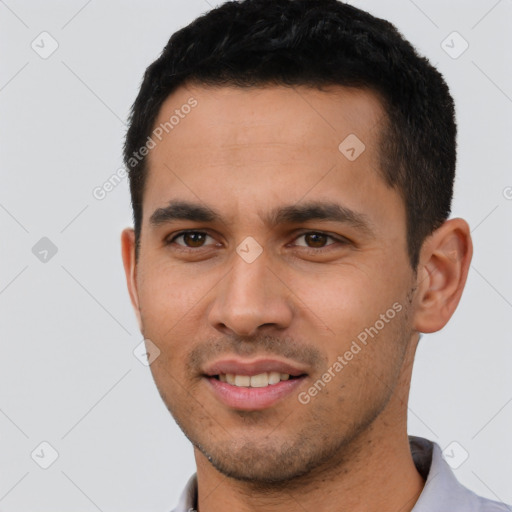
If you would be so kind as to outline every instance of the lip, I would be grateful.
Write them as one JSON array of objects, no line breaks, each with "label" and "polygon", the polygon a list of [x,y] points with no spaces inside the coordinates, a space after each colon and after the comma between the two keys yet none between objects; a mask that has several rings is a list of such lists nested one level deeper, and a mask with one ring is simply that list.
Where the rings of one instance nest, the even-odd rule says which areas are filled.
[{"label": "lip", "polygon": [[285,373],[295,377],[298,377],[306,373],[305,369],[288,362],[269,358],[246,361],[234,358],[230,358],[217,361],[212,363],[205,368],[204,373],[209,377],[221,374],[231,374],[251,376],[257,375],[266,372],[273,372]]},{"label": "lip", "polygon": [[[203,375],[212,392],[221,403],[232,409],[250,411],[261,410],[271,407],[286,397],[291,395],[304,381],[307,377],[307,373],[304,368],[287,361],[265,358],[247,361],[235,358],[229,358],[214,362],[206,367]],[[231,374],[253,376],[266,372],[276,372],[289,374],[295,378],[259,388],[245,387],[240,387],[221,381],[216,378],[219,374]]]},{"label": "lip", "polygon": [[303,376],[289,380],[284,381],[262,388],[240,387],[221,381],[214,377],[205,376],[205,379],[213,393],[224,405],[237,410],[253,411],[266,409],[274,405],[279,401],[293,393],[305,380],[307,376]]}]

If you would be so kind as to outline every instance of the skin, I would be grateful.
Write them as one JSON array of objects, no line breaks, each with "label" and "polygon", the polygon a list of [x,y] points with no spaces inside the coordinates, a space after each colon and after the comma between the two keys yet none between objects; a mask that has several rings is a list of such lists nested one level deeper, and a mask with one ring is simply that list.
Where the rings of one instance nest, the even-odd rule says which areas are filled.
[{"label": "skin", "polygon": [[[176,90],[163,105],[155,125],[165,121],[192,96],[199,105],[151,150],[144,198],[139,260],[135,259],[133,229],[122,232],[122,254],[130,296],[144,337],[153,341],[162,352],[150,367],[163,401],[194,446],[197,467],[199,511],[348,510],[352,511],[411,510],[425,483],[413,464],[407,437],[407,405],[414,355],[420,333],[441,330],[454,312],[463,290],[473,252],[468,224],[462,219],[449,219],[423,243],[417,273],[411,268],[407,254],[405,208],[397,191],[388,187],[379,174],[379,136],[385,114],[377,97],[369,91],[332,86],[321,91],[305,87],[215,88],[189,84]],[[265,356],[293,362],[308,374],[298,390],[269,408],[258,411],[243,411],[226,406],[214,396],[202,375],[204,365],[227,355],[248,359]],[[316,201],[333,201],[364,216],[372,233],[345,222],[320,220],[272,225],[266,222],[272,209]],[[308,390],[348,349],[363,329],[374,325],[397,302],[403,307],[307,405],[299,402],[297,394]],[[166,207],[171,200],[189,201],[218,211],[222,218],[213,222],[199,222],[187,219],[152,225],[149,219],[155,210]],[[365,151],[350,162],[337,147],[351,133],[365,143]],[[249,264],[235,250],[250,235],[264,251]],[[183,230],[196,230],[210,236],[181,237],[165,244]]]}]

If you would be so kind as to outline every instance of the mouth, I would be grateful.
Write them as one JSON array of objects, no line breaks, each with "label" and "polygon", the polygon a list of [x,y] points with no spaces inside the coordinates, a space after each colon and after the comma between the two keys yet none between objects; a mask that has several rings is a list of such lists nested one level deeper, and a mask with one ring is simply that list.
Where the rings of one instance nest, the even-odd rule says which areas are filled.
[{"label": "mouth", "polygon": [[220,361],[210,366],[203,375],[215,397],[224,405],[231,409],[248,411],[266,409],[272,407],[278,402],[292,395],[294,390],[301,386],[308,376],[304,369],[283,361],[271,360],[243,361],[233,359]]},{"label": "mouth", "polygon": [[281,382],[302,377],[303,375],[296,376],[286,373],[282,373],[273,371],[271,372],[266,372],[251,376],[247,375],[233,374],[231,373],[215,375],[212,377],[222,382],[226,382],[231,385],[241,387],[262,388],[275,385]]}]

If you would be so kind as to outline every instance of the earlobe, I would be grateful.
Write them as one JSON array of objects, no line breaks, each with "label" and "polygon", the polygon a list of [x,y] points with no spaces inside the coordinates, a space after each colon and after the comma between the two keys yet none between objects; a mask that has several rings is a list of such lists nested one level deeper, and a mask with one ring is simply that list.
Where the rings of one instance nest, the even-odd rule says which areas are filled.
[{"label": "earlobe", "polygon": [[137,268],[135,254],[135,234],[133,228],[127,228],[122,231],[121,238],[121,243],[122,257],[127,285],[130,297],[137,319],[139,326],[139,330],[142,330],[142,327],[137,286]]},{"label": "earlobe", "polygon": [[425,333],[437,331],[444,327],[453,314],[460,300],[466,281],[472,256],[472,244],[469,226],[463,219],[458,218],[447,221],[431,235],[425,241],[422,248],[417,276],[417,287],[416,306],[414,318],[414,327],[417,331]]}]

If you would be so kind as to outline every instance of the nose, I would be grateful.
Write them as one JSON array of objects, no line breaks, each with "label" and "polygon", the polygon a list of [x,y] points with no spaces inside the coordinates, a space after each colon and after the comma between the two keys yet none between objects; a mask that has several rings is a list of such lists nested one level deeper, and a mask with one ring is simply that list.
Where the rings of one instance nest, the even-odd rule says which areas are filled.
[{"label": "nose", "polygon": [[281,330],[286,329],[291,323],[293,316],[293,310],[291,302],[291,294],[288,288],[268,265],[268,261],[263,254],[250,264],[238,256],[234,255],[235,260],[231,270],[219,284],[208,317],[210,325],[225,334],[229,333],[247,337],[252,336],[264,329],[272,327]]}]

